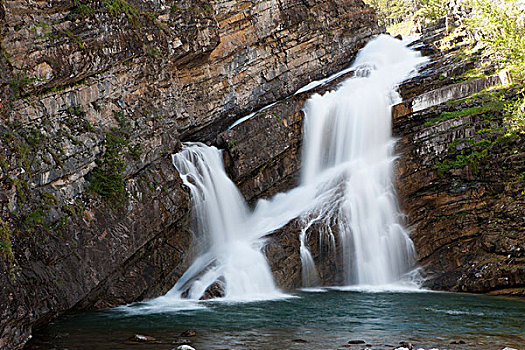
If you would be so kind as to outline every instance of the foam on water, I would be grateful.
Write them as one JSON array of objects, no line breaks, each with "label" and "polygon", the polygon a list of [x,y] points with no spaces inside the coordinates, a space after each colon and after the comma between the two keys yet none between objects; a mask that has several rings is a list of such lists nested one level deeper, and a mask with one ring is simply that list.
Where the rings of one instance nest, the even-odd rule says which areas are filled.
[{"label": "foam on water", "polygon": [[326,287],[332,290],[343,291],[355,292],[370,293],[383,293],[387,292],[404,293],[431,293],[432,291],[426,289],[420,288],[419,284],[410,283],[410,281],[406,281],[402,283],[398,283],[375,285],[365,285],[367,284],[359,285],[340,286]]},{"label": "foam on water", "polygon": [[128,316],[154,314],[165,313],[184,312],[198,310],[202,310],[207,308],[205,304],[198,301],[183,299],[177,296],[166,296],[166,295],[144,302],[139,302],[114,308],[113,311],[124,314]]}]

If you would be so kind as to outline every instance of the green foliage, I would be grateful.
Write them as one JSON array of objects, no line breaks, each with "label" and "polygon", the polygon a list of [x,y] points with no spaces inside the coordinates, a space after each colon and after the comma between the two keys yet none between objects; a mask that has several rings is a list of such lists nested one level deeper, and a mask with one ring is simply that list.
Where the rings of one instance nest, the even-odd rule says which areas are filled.
[{"label": "green foliage", "polygon": [[123,13],[131,20],[135,20],[138,16],[138,12],[136,8],[130,4],[125,0],[102,0],[103,5],[109,13],[112,16],[116,17]]},{"label": "green foliage", "polygon": [[144,47],[146,54],[152,58],[162,57],[162,52],[156,47],[149,45],[145,45]]},{"label": "green foliage", "polygon": [[41,192],[42,201],[45,208],[48,209],[52,207],[58,203],[57,199],[53,194],[45,192],[43,192],[42,194]]},{"label": "green foliage", "polygon": [[32,156],[31,152],[32,152],[31,148],[26,142],[22,141],[16,141],[15,145],[16,157],[19,162],[19,165],[27,171],[29,172],[34,159],[34,154],[32,158]]},{"label": "green foliage", "polygon": [[49,228],[45,222],[45,214],[43,208],[39,208],[29,213],[25,218],[23,222],[24,227],[27,232],[31,233],[35,232],[38,228],[43,228],[47,231],[49,231]]},{"label": "green foliage", "polygon": [[46,138],[39,129],[35,128],[36,127],[31,127],[31,129],[21,133],[24,139],[27,143],[27,144],[33,148],[36,148],[42,145],[42,144]]},{"label": "green foliage", "polygon": [[213,13],[213,11],[211,7],[207,4],[204,4],[203,7],[205,11],[209,13]]},{"label": "green foliage", "polygon": [[14,179],[14,181],[18,202],[22,203],[26,202],[30,197],[31,196],[31,192],[29,191],[29,187],[27,181],[22,180],[18,179]]},{"label": "green foliage", "polygon": [[504,108],[506,115],[505,122],[510,131],[516,133],[525,131],[525,87],[521,87],[519,95],[520,96],[517,100],[507,102]]},{"label": "green foliage", "polygon": [[[431,119],[425,122],[425,126],[429,126],[434,124],[440,122],[456,118],[460,118],[468,116],[472,116],[484,114],[491,112],[501,112],[505,107],[502,95],[497,93],[488,93],[488,92],[482,95],[478,95],[477,99],[479,99],[482,104],[457,110],[452,112],[443,112],[440,116]],[[459,103],[457,102],[449,103],[449,105],[453,105]],[[466,100],[470,100],[474,99],[472,97]]]},{"label": "green foliage", "polygon": [[142,146],[141,144],[137,144],[129,148],[132,159],[136,161],[140,160],[140,157],[142,153]]},{"label": "green foliage", "polygon": [[7,224],[0,220],[0,253],[5,255],[6,256],[7,256],[10,261],[13,261],[14,259],[12,248],[11,236],[11,232]]},{"label": "green foliage", "polygon": [[424,18],[430,21],[435,21],[445,16],[447,12],[447,8],[446,5],[448,1],[446,0],[420,0],[420,8],[416,14],[416,15]]},{"label": "green foliage", "polygon": [[27,77],[26,73],[18,73],[14,75],[9,83],[10,88],[12,93],[13,93],[14,98],[19,98],[26,94],[26,92],[27,88],[31,86],[33,82],[34,82],[38,79],[34,78]]},{"label": "green foliage", "polygon": [[73,34],[70,30],[66,29],[59,31],[60,35],[64,36],[68,38],[72,41],[78,45],[79,49],[83,50],[84,48],[84,44],[80,37]]},{"label": "green foliage", "polygon": [[12,236],[11,231],[8,225],[0,219],[0,255],[5,256],[7,261],[8,267],[8,272],[11,279],[13,280],[15,279],[14,270],[15,257],[13,252],[12,245]]},{"label": "green foliage", "polygon": [[[458,169],[469,166],[473,173],[479,172],[483,163],[494,147],[505,148],[514,143],[524,131],[524,121],[525,117],[523,97],[524,86],[519,91],[517,98],[506,100],[505,94],[504,90],[493,92],[483,92],[467,100],[477,100],[481,105],[466,108],[450,113],[444,113],[439,117],[444,119],[442,120],[469,115],[483,114],[482,118],[486,121],[492,121],[494,114],[504,114],[504,124],[501,126],[493,126],[476,131],[478,132],[471,138],[456,139],[448,147],[450,156],[442,161],[437,163],[434,167],[440,177],[452,169]],[[466,145],[461,150],[457,151],[457,146],[460,144]]]},{"label": "green foliage", "polygon": [[389,33],[399,33],[408,34],[414,26],[414,17],[422,18],[428,21],[435,21],[446,15],[447,9],[446,4],[448,0],[365,0],[366,3],[376,9],[378,17],[378,21],[380,25],[388,27]]},{"label": "green foliage", "polygon": [[86,113],[81,106],[71,106],[68,108],[68,112],[73,115],[76,116],[84,116]]},{"label": "green foliage", "polygon": [[97,167],[92,171],[88,190],[101,196],[105,202],[114,208],[123,204],[127,201],[128,195],[125,186],[124,172],[126,168],[125,162],[122,158],[123,150],[128,144],[128,140],[131,130],[131,126],[128,120],[123,116],[123,112],[114,112],[120,124],[120,128],[112,128],[106,135],[105,145],[106,149],[101,159],[96,159]]},{"label": "green foliage", "polygon": [[480,164],[489,154],[490,149],[498,142],[496,141],[490,141],[486,139],[481,140],[476,142],[469,140],[471,144],[470,147],[463,149],[456,155],[454,159],[447,159],[438,163],[434,167],[438,172],[438,176],[443,177],[444,173],[452,169],[459,169],[468,165],[474,173],[478,172]]},{"label": "green foliage", "polygon": [[476,106],[467,108],[452,112],[446,112],[442,113],[439,117],[433,118],[425,122],[425,126],[429,126],[433,124],[451,119],[482,114],[490,110],[491,109],[485,106]]},{"label": "green foliage", "polygon": [[518,0],[493,1],[489,0],[470,0],[469,4],[472,8],[473,15],[466,22],[469,28],[474,34],[477,40],[485,45],[486,49],[493,59],[500,63],[503,66],[509,67],[515,70],[522,79],[525,75],[525,15],[523,11],[519,9]]},{"label": "green foliage", "polygon": [[71,11],[71,13],[73,13],[83,15],[88,15],[94,13],[94,9],[88,5],[81,2],[81,0],[74,0],[74,6]]},{"label": "green foliage", "polygon": [[8,53],[6,49],[3,43],[4,42],[0,42],[0,57],[6,62],[11,63],[11,54]]}]

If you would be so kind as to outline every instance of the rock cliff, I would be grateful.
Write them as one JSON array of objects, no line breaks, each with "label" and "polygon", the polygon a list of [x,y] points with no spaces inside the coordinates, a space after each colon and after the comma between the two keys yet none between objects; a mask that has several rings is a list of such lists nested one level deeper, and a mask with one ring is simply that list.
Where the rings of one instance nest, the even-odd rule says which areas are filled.
[{"label": "rock cliff", "polygon": [[523,186],[525,152],[522,133],[509,134],[506,128],[504,101],[511,101],[517,97],[515,89],[504,89],[482,93],[474,97],[456,100],[420,111],[397,116],[394,123],[394,134],[402,136],[397,148],[401,156],[398,165],[398,183],[400,202],[408,216],[408,222],[412,229],[412,238],[417,248],[418,258],[427,275],[426,286],[435,289],[454,291],[483,292],[510,294],[523,294],[525,284],[524,219],[525,212]]},{"label": "rock cliff", "polygon": [[[231,163],[243,158],[243,150],[235,148],[236,136],[220,135],[233,121],[268,104],[287,97],[303,85],[346,67],[365,42],[379,31],[374,12],[360,1],[281,0],[245,1],[207,0],[110,0],[59,0],[47,1],[17,0],[0,2],[0,136],[0,234],[1,295],[0,347],[19,348],[30,336],[33,327],[44,324],[66,310],[113,306],[162,294],[175,283],[199,247],[189,223],[189,196],[173,168],[170,155],[180,149],[181,140],[230,143]],[[265,147],[257,164],[230,170],[252,200],[286,187],[299,165],[297,158],[300,136],[274,149]],[[258,128],[283,125],[272,135],[290,139],[289,128],[300,134],[300,117],[269,120]],[[251,176],[260,171],[261,180]],[[299,106],[293,114],[299,116]]]}]

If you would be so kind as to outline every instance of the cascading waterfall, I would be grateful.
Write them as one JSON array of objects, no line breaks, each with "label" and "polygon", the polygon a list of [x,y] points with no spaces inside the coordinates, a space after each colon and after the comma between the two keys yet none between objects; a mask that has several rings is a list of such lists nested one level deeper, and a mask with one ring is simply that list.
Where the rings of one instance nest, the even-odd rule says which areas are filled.
[{"label": "cascading waterfall", "polygon": [[275,294],[276,290],[272,275],[264,256],[260,250],[261,246],[249,225],[249,212],[243,197],[224,171],[221,152],[217,148],[198,143],[187,143],[183,151],[173,156],[173,162],[186,186],[190,188],[193,204],[195,228],[201,235],[210,239],[207,253],[199,257],[179,280],[169,294],[181,295],[189,283],[188,298],[199,299],[212,284],[218,281],[224,286],[225,296],[232,298],[240,298]]},{"label": "cascading waterfall", "polygon": [[[329,220],[336,216],[338,225],[337,229],[342,247],[346,284],[375,285],[391,283],[398,280],[413,264],[414,248],[406,230],[401,223],[401,215],[397,206],[392,177],[394,159],[393,152],[394,141],[391,135],[391,106],[401,100],[395,90],[398,84],[414,72],[418,64],[425,61],[420,55],[404,47],[401,42],[386,36],[379,36],[365,47],[359,54],[353,66],[355,73],[354,78],[346,80],[337,90],[323,95],[314,95],[307,102],[304,109],[306,115],[303,156],[302,186],[314,183],[326,172],[338,169],[344,194],[325,203],[319,203],[318,210],[322,211],[328,205],[332,215],[323,215],[323,220]],[[303,260],[303,269],[312,269],[306,266],[310,260],[306,255]]]},{"label": "cascading waterfall", "polygon": [[305,127],[301,185],[286,193],[279,194],[270,200],[260,200],[254,210],[250,211],[241,195],[224,171],[220,150],[197,143],[185,144],[183,151],[172,157],[185,185],[190,188],[194,209],[195,227],[200,237],[208,239],[207,251],[196,260],[167,295],[178,298],[184,295],[192,299],[199,299],[211,285],[218,282],[223,286],[226,298],[274,297],[278,294],[269,267],[261,250],[264,245],[264,236],[281,227],[296,217],[303,223],[300,251],[303,265],[303,283],[307,286],[319,283],[319,276],[308,245],[308,230],[314,223],[324,227],[317,233],[335,250],[336,243],[341,245],[345,284],[376,285],[387,284],[399,280],[413,265],[414,248],[406,230],[401,223],[401,214],[397,206],[392,178],[394,141],[391,135],[391,105],[401,99],[395,91],[397,85],[416,71],[417,65],[425,61],[420,55],[406,48],[402,42],[385,35],[375,38],[359,53],[353,66],[354,77],[345,81],[336,91],[312,96],[305,106]]}]

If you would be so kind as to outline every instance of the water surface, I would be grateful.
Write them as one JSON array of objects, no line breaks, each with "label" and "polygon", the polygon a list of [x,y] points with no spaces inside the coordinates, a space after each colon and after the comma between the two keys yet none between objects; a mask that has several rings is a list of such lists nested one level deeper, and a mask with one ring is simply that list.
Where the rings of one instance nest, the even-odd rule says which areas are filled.
[{"label": "water surface", "polygon": [[[325,290],[317,292],[299,292],[287,299],[246,303],[230,303],[218,301],[201,302],[195,305],[200,308],[174,311],[149,314],[138,314],[125,309],[115,309],[66,316],[37,333],[28,349],[173,349],[185,339],[191,341],[191,345],[198,350],[215,349],[364,349],[365,345],[348,345],[348,340],[365,340],[371,349],[391,349],[402,341],[409,341],[418,348],[461,349],[502,349],[506,346],[525,350],[525,301],[513,299],[463,294],[420,292],[367,292]],[[126,343],[127,339],[136,333],[156,337],[156,342],[140,344]],[[189,338],[180,337],[181,332],[188,329],[195,329],[197,336]],[[462,341],[466,344],[450,344]]]}]

